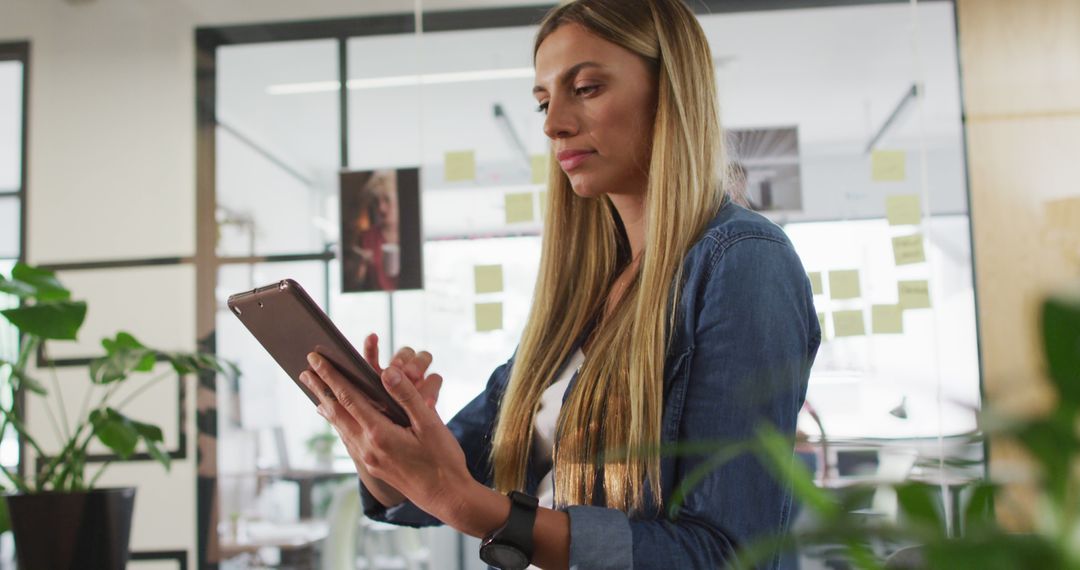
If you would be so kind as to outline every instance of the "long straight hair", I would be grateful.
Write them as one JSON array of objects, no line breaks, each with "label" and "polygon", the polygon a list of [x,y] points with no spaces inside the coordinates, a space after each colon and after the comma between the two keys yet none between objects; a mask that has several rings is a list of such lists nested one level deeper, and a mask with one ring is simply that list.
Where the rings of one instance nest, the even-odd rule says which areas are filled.
[{"label": "long straight hair", "polygon": [[[557,427],[558,443],[554,459],[556,506],[592,504],[596,496],[596,476],[601,473],[605,505],[633,514],[645,510],[647,489],[661,508],[659,447],[661,432],[664,363],[674,322],[683,259],[721,204],[725,188],[721,180],[725,162],[712,60],[707,41],[693,13],[679,0],[579,0],[554,8],[541,23],[534,47],[534,55],[545,38],[562,25],[573,23],[644,58],[655,70],[657,93],[645,203],[646,237],[640,265],[617,308],[598,326],[574,388],[565,400]],[[503,492],[524,487],[535,417],[543,390],[551,384],[575,342],[603,308],[613,280],[629,261],[629,242],[609,198],[579,198],[552,156],[540,265],[532,306],[498,415],[492,449],[495,487]]]}]

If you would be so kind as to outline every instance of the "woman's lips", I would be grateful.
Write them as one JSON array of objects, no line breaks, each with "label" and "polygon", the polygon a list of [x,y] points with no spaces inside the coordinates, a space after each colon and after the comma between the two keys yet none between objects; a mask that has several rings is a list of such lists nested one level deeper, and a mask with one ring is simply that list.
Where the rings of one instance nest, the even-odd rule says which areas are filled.
[{"label": "woman's lips", "polygon": [[558,154],[557,157],[559,164],[564,171],[568,172],[576,168],[593,154],[593,151],[563,151]]}]

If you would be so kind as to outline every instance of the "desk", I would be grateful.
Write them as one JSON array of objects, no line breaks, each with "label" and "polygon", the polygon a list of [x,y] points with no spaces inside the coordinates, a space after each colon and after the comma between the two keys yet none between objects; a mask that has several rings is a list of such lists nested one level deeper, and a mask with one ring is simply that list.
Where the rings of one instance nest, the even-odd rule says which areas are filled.
[{"label": "desk", "polygon": [[268,481],[279,480],[296,483],[299,489],[298,500],[298,519],[309,519],[313,517],[312,492],[316,486],[322,483],[335,480],[350,478],[358,479],[358,474],[354,471],[314,470],[296,469],[261,469],[253,472],[236,472],[219,474],[219,479],[248,478],[255,479],[258,483],[258,489],[262,489],[264,483]]},{"label": "desk", "polygon": [[221,536],[218,548],[222,560],[245,554],[257,555],[259,550],[265,548],[274,548],[280,552],[280,566],[284,568],[314,568],[317,562],[317,547],[327,536],[329,532],[328,522],[319,520],[302,520],[297,522],[283,523],[263,521],[244,521],[240,529],[236,529],[235,536]]},{"label": "desk", "polygon": [[286,470],[276,472],[273,477],[282,480],[296,483],[299,488],[299,518],[304,519],[311,518],[313,514],[312,493],[316,485],[324,482],[358,477],[356,471],[348,472],[313,470]]}]

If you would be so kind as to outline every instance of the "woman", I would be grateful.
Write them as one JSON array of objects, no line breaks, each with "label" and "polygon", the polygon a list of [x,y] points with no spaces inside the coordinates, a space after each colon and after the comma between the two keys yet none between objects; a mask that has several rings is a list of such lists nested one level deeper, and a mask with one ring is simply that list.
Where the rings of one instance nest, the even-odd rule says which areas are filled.
[{"label": "woman", "polygon": [[360,290],[373,290],[392,291],[396,289],[400,267],[399,242],[400,244],[396,171],[391,170],[378,170],[373,173],[361,192],[364,200],[354,224],[355,237],[351,249],[355,255],[356,269],[352,277]]},{"label": "woman", "polygon": [[[648,452],[663,443],[747,439],[765,421],[792,435],[820,338],[809,281],[788,239],[776,225],[732,203],[718,183],[724,164],[710,51],[694,15],[678,0],[580,0],[554,9],[541,24],[534,50],[537,98],[554,156],[540,268],[532,310],[515,356],[493,373],[484,391],[446,425],[432,409],[443,379],[427,372],[432,355],[403,348],[381,373],[386,387],[410,414],[411,428],[393,426],[316,354],[305,378],[314,393],[323,394],[320,410],[338,429],[359,470],[367,515],[409,526],[444,523],[472,536],[487,537],[543,568],[718,568],[731,560],[735,546],[784,531],[791,495],[752,456],[744,455],[721,465],[709,465],[674,517],[665,511],[676,487],[711,458],[707,455],[666,456]],[[547,506],[531,512],[528,497],[503,495],[510,491],[551,495]],[[365,341],[365,358],[377,366],[377,338]]]}]

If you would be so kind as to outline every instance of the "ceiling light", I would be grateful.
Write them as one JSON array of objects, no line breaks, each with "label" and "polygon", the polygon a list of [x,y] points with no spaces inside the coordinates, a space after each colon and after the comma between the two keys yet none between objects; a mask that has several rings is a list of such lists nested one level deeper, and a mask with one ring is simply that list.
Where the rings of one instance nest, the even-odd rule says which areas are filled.
[{"label": "ceiling light", "polygon": [[[535,75],[532,67],[514,68],[415,75],[408,75],[353,79],[349,79],[346,85],[349,90],[371,89],[423,85],[458,83],[504,79],[531,78]],[[338,81],[318,81],[314,82],[279,84],[269,86],[265,92],[272,95],[297,94],[338,91],[340,85]]]}]

